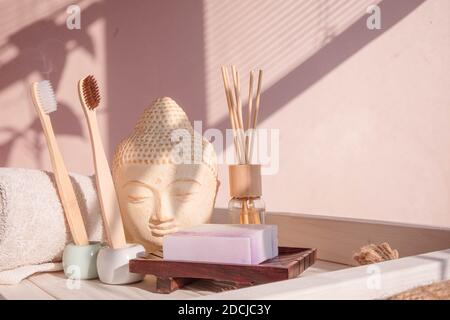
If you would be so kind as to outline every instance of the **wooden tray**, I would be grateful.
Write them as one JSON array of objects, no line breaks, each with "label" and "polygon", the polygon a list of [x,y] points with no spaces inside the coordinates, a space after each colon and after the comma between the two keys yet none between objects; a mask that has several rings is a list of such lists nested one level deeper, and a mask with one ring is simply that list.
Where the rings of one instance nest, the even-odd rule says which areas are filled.
[{"label": "wooden tray", "polygon": [[279,247],[279,256],[264,262],[258,265],[247,265],[204,263],[177,261],[167,261],[148,253],[142,253],[137,258],[130,260],[129,267],[130,272],[153,275],[157,277],[157,284],[156,288],[158,293],[169,293],[178,289],[189,283],[199,279],[207,279],[221,281],[231,282],[239,286],[246,286],[266,283],[294,278],[299,275],[310,266],[313,265],[316,259],[316,249]]}]

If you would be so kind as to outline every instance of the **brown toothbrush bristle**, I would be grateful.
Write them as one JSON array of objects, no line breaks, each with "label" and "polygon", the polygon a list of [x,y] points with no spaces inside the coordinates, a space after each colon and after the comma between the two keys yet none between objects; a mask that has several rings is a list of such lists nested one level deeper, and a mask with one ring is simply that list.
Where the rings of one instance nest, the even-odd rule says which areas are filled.
[{"label": "brown toothbrush bristle", "polygon": [[82,80],[82,87],[83,97],[87,107],[91,110],[97,108],[100,102],[100,95],[98,86],[94,76],[90,75],[89,75]]}]

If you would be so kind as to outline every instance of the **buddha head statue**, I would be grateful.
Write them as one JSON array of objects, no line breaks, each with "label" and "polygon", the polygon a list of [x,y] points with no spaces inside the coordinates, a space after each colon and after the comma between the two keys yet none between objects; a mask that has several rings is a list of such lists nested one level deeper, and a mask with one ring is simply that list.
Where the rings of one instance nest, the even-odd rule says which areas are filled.
[{"label": "buddha head statue", "polygon": [[200,133],[195,133],[186,114],[172,98],[164,97],[156,100],[143,114],[137,123],[132,133],[117,146],[113,162],[113,176],[123,218],[127,241],[143,244],[148,252],[161,248],[163,236],[174,232],[182,228],[208,222],[211,216],[218,187],[216,155],[212,146]]}]

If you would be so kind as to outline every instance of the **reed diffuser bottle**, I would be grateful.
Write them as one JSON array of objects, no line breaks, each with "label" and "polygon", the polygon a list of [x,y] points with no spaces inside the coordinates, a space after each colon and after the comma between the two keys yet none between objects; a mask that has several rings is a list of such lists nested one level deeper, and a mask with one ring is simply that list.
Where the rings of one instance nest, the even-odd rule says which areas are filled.
[{"label": "reed diffuser bottle", "polygon": [[265,224],[265,204],[262,198],[261,177],[260,165],[246,164],[241,165],[233,165],[229,166],[229,171],[230,193],[231,198],[228,205],[229,215],[230,213],[231,223],[236,224]]},{"label": "reed diffuser bottle", "polygon": [[238,164],[229,166],[229,175],[230,193],[231,199],[228,207],[232,224],[265,224],[265,204],[261,197],[262,193],[261,182],[261,166],[252,162],[253,143],[259,110],[262,78],[262,70],[259,70],[255,104],[255,108],[253,108],[253,90],[254,76],[253,71],[250,72],[247,111],[247,120],[244,127],[241,97],[240,96],[240,83],[239,74],[235,67],[231,66],[233,84],[230,87],[228,69],[222,66],[222,73],[230,120],[233,131],[234,145]]}]

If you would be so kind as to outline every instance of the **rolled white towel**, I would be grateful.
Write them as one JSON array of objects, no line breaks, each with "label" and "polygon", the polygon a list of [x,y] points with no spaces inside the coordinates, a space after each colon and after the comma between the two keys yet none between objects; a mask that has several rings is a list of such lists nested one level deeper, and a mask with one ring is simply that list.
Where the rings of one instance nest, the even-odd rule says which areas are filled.
[{"label": "rolled white towel", "polygon": [[[14,279],[21,279],[16,274],[29,275],[34,270],[38,272],[46,269],[43,264],[61,261],[62,253],[66,244],[72,242],[71,236],[57,192],[54,180],[53,174],[49,172],[29,169],[9,168],[0,168],[0,284],[9,282],[3,278],[7,275],[12,275]],[[70,173],[90,241],[104,241],[103,227],[98,200],[93,179],[91,177]],[[26,268],[27,272],[23,272],[23,266],[35,265],[35,269]],[[17,267],[17,273],[13,272]]]}]

